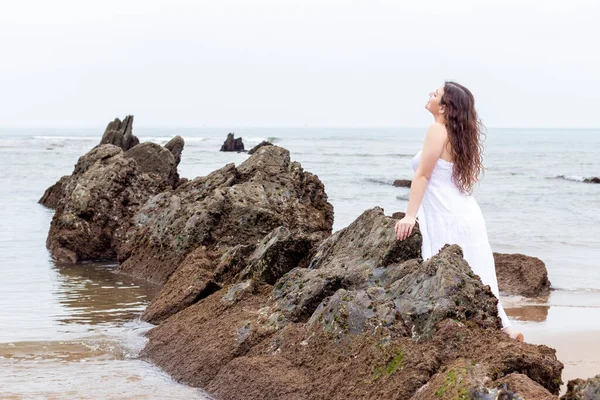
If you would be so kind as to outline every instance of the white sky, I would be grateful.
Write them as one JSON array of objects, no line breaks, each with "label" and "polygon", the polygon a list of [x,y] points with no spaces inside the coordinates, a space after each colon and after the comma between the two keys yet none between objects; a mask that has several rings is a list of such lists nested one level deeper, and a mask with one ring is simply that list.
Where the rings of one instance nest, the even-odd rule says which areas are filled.
[{"label": "white sky", "polygon": [[488,127],[599,127],[600,111],[600,0],[520,0],[502,1],[464,0],[394,1],[372,0],[338,1],[313,0],[243,1],[219,0],[193,1],[125,0],[79,1],[59,0],[0,0],[0,127],[104,127],[113,117],[135,114],[137,126],[205,126],[338,126],[342,127],[425,126],[433,119],[424,108],[429,92],[448,80],[457,80],[475,93],[477,109]]}]

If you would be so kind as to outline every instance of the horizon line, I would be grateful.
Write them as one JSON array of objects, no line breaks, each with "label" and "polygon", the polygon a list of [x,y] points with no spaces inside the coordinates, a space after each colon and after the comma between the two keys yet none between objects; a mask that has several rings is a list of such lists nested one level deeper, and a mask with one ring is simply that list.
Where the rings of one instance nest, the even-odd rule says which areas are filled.
[{"label": "horizon line", "polygon": [[[135,125],[133,129],[171,129],[223,129],[227,130],[240,129],[426,129],[426,125],[414,126],[368,125],[354,126],[332,125],[316,125],[312,126],[306,125],[301,126],[295,125],[200,125],[173,126],[165,125]],[[592,130],[596,129],[600,129],[600,126],[593,127],[577,126],[486,126],[487,129],[551,129],[555,130],[570,129]],[[98,129],[98,126],[84,125],[60,126],[56,125],[52,126],[40,126],[0,126],[0,130],[16,129]]]}]

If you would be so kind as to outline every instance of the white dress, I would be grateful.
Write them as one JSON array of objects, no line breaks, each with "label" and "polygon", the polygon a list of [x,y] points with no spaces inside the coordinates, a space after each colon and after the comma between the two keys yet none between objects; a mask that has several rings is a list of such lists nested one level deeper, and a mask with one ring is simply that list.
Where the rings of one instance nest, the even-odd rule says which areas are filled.
[{"label": "white dress", "polygon": [[[426,188],[423,199],[417,214],[419,225],[423,240],[422,247],[422,258],[425,260],[438,253],[445,244],[457,244],[462,248],[464,257],[475,274],[479,276],[485,285],[489,285],[494,295],[499,299],[499,293],[493,255],[488,239],[485,222],[480,208],[473,196],[461,193],[452,178],[453,163],[441,159],[437,161]],[[504,328],[511,325],[502,306],[498,301],[498,314],[501,319]],[[420,150],[412,160],[412,168],[416,172],[421,155]]]}]

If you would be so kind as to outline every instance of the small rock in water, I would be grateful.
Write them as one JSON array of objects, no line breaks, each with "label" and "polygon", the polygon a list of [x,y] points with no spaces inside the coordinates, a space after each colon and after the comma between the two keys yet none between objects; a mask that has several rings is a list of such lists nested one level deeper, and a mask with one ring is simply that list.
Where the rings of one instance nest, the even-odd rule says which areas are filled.
[{"label": "small rock in water", "polygon": [[244,150],[244,145],[242,141],[242,138],[239,138],[235,139],[233,133],[228,133],[227,138],[221,148],[220,151],[238,152],[242,152],[246,150]]}]

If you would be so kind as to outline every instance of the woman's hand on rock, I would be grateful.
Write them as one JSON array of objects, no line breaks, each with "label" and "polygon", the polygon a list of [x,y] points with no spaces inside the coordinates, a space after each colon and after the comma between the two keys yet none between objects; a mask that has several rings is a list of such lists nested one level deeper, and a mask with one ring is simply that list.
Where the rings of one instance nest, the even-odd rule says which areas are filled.
[{"label": "woman's hand on rock", "polygon": [[395,227],[396,235],[398,240],[404,240],[410,236],[414,227],[416,220],[414,217],[406,216],[400,220],[396,223]]}]

